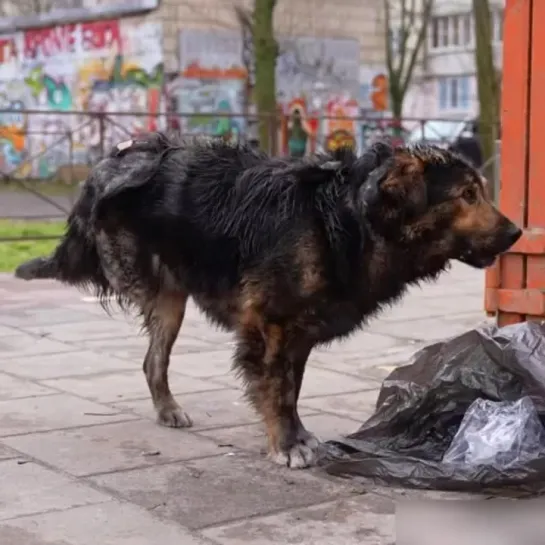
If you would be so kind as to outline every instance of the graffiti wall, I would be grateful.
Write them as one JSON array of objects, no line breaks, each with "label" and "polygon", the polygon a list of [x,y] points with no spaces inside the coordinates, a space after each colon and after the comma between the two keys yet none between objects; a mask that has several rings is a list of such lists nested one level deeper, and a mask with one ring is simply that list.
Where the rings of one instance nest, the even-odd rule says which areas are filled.
[{"label": "graffiti wall", "polygon": [[[333,149],[341,144],[359,147],[356,118],[358,113],[359,63],[360,52],[359,43],[354,40],[329,38],[297,37],[279,40],[280,53],[277,63],[277,88],[278,102],[284,113],[291,117],[295,112],[306,120],[308,143],[307,147]],[[294,140],[290,127],[294,123],[288,123],[288,134],[285,140],[284,151],[289,152],[289,143]]]},{"label": "graffiti wall", "polygon": [[[124,20],[103,20],[28,30],[11,35],[0,35],[0,110],[11,110],[0,112],[0,170],[5,173],[15,170],[18,177],[47,177],[53,175],[60,166],[70,163],[89,163],[104,145],[106,149],[127,136],[145,130],[157,128],[157,115],[164,107],[162,96],[164,74],[162,54],[162,34],[160,23],[135,24]],[[105,123],[92,113],[119,114],[109,115]]]},{"label": "graffiti wall", "polygon": [[[190,29],[180,32],[179,56],[180,66],[180,74],[172,84],[169,93],[175,98],[177,111],[184,114],[181,129],[186,134],[206,134],[234,138],[245,130],[245,119],[239,115],[244,112],[246,77],[246,71],[242,66],[242,42],[238,33],[226,31],[195,30]],[[223,115],[211,115],[219,113]]]},{"label": "graffiti wall", "polygon": [[[279,42],[280,53],[277,63],[277,87],[278,107],[288,116],[298,116],[295,122],[288,123],[281,142],[284,152],[289,151],[289,141],[300,147],[302,142],[316,144],[320,147],[338,145],[339,141],[355,143],[358,137],[355,122],[348,120],[333,122],[323,116],[349,117],[357,114],[357,104],[359,72],[359,43],[352,40],[307,37],[289,38],[280,37]],[[173,84],[173,92],[177,97],[178,112],[191,114],[183,123],[182,129],[190,133],[229,134],[247,129],[243,119],[235,117],[214,117],[213,112],[237,113],[252,112],[251,91],[246,88],[247,72],[243,62],[248,52],[244,50],[242,34],[234,31],[181,30],[179,55],[181,66],[180,75]]]}]

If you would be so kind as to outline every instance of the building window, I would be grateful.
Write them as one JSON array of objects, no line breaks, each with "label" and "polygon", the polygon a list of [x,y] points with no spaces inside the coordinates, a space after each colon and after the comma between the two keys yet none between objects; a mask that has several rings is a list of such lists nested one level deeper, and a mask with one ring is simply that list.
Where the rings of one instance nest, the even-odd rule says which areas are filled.
[{"label": "building window", "polygon": [[430,23],[430,45],[431,49],[439,49],[458,48],[470,45],[472,38],[472,21],[471,14],[458,14],[454,15],[433,17]]},{"label": "building window", "polygon": [[432,48],[441,48],[448,47],[449,41],[449,34],[448,17],[435,17],[431,19],[432,33]]},{"label": "building window", "polygon": [[439,27],[440,29],[439,34],[440,38],[439,47],[449,47],[449,17],[440,17],[439,20]]},{"label": "building window", "polygon": [[459,77],[443,77],[438,79],[439,101],[439,110],[468,110],[470,105],[470,78],[467,76],[461,76]]},{"label": "building window", "polygon": [[468,46],[472,41],[472,30],[473,32],[472,18],[470,14],[461,15],[462,19],[462,41],[461,45]]},{"label": "building window", "polygon": [[460,19],[458,15],[455,15],[451,17],[451,42],[453,46],[459,46],[460,44],[460,29],[459,27]]}]

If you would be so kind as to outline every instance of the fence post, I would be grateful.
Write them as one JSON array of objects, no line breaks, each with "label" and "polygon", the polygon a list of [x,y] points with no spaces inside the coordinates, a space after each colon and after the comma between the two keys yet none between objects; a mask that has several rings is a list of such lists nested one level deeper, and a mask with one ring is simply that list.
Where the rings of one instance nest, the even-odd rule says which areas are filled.
[{"label": "fence post", "polygon": [[70,205],[74,205],[74,192],[73,194],[75,184],[74,167],[74,150],[73,135],[71,131],[67,129],[66,135],[69,145],[69,182],[70,188],[69,199]]},{"label": "fence post", "polygon": [[105,141],[106,135],[105,116],[102,112],[98,114],[99,126],[99,138],[100,160],[105,156]]}]

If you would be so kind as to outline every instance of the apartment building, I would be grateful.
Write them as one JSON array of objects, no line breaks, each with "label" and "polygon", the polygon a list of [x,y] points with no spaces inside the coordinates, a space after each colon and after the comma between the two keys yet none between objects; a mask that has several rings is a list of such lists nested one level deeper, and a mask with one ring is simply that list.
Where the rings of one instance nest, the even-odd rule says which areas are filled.
[{"label": "apartment building", "polygon": [[[404,107],[405,116],[461,120],[476,116],[479,112],[475,54],[475,28],[471,0],[436,0],[420,62]],[[495,67],[501,72],[503,47],[503,21],[505,0],[490,0],[492,23],[492,38]]]}]

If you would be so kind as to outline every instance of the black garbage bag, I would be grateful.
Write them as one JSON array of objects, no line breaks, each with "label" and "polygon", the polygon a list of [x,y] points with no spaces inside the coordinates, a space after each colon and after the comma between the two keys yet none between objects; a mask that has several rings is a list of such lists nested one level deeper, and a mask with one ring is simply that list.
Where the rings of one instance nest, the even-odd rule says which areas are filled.
[{"label": "black garbage bag", "polygon": [[545,323],[527,322],[501,328],[489,326],[470,331],[458,337],[426,347],[415,355],[411,364],[395,369],[384,381],[378,397],[375,414],[351,435],[325,444],[320,463],[329,474],[347,477],[367,477],[382,484],[440,490],[479,491],[517,488],[535,494],[545,490]]}]

